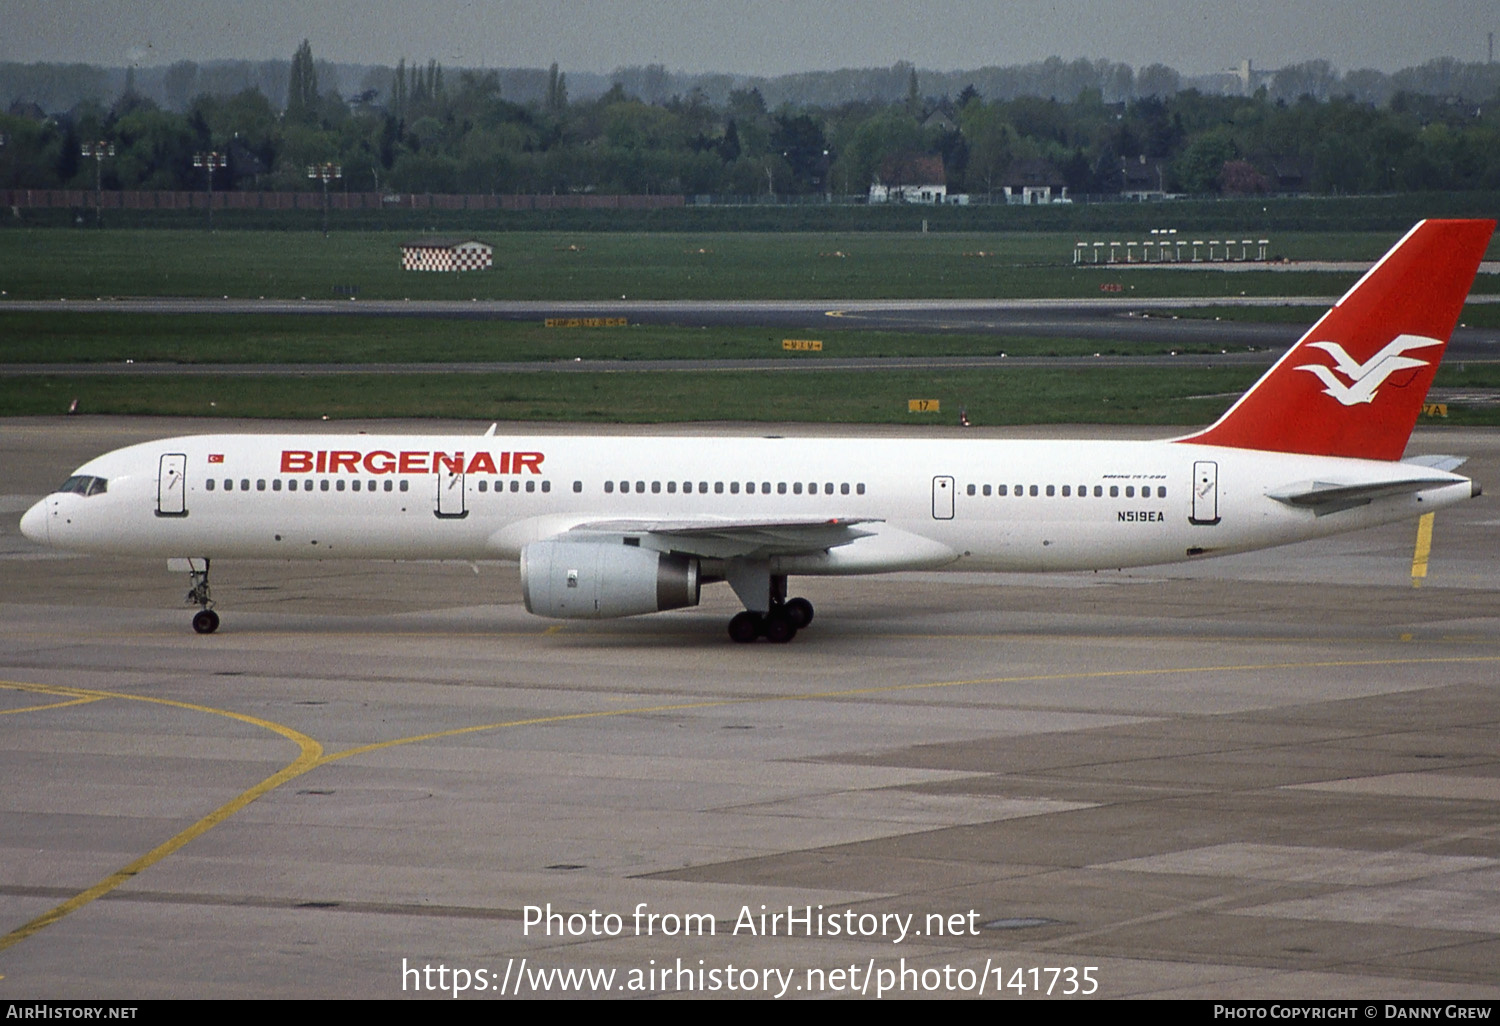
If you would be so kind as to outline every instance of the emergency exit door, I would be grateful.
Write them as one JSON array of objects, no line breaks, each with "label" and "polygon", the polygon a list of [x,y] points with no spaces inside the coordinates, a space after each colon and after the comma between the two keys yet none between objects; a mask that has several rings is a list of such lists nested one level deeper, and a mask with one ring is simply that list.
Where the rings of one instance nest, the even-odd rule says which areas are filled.
[{"label": "emergency exit door", "polygon": [[954,519],[954,478],[950,476],[934,476],[932,486],[932,514],[934,519],[945,520]]},{"label": "emergency exit door", "polygon": [[186,454],[162,454],[159,463],[158,492],[156,512],[158,516],[186,516],[185,485],[185,476]]},{"label": "emergency exit door", "polygon": [[1199,461],[1194,463],[1193,471],[1194,479],[1190,522],[1199,525],[1212,525],[1220,522],[1217,491],[1217,463],[1210,461]]}]

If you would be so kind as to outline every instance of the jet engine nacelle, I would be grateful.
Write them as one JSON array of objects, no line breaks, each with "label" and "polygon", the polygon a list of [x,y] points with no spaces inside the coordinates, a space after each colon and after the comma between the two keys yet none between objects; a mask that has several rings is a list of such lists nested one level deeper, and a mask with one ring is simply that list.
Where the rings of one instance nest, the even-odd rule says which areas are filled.
[{"label": "jet engine nacelle", "polygon": [[697,558],[659,552],[618,541],[582,542],[543,541],[530,543],[521,550],[520,565],[525,608],[533,614],[553,618],[613,618],[698,605],[700,592],[699,565]]}]

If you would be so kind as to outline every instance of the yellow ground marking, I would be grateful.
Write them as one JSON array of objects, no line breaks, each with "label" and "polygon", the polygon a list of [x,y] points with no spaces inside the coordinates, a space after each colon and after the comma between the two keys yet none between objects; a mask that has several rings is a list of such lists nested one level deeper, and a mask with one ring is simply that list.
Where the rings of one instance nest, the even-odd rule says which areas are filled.
[{"label": "yellow ground marking", "polygon": [[422,742],[503,729],[668,712],[701,710],[765,703],[831,700],[970,686],[1139,677],[1304,669],[1467,664],[1500,662],[1500,656],[1454,656],[1444,657],[1254,663],[1211,666],[1071,672],[900,684],[783,695],[764,695],[561,714],[472,725],[362,745],[325,755],[319,742],[292,728],[248,715],[185,702],[138,695],[0,681],[0,688],[55,694],[141,701],[221,716],[268,729],[298,744],[301,751],[297,759],[149,852],[84,891],[0,939],[0,952],[13,946],[105,894],[213,828],[266,793],[314,769],[349,757]]},{"label": "yellow ground marking", "polygon": [[1420,587],[1420,581],[1427,576],[1428,566],[1432,543],[1432,536],[1435,513],[1428,513],[1420,516],[1411,574],[1414,587]]},{"label": "yellow ground marking", "polygon": [[41,711],[91,703],[102,700],[100,697],[81,697],[69,700],[39,705],[23,707],[12,709],[0,710],[0,715],[16,714]]},{"label": "yellow ground marking", "polygon": [[300,753],[297,759],[213,811],[184,830],[77,895],[0,938],[0,952],[7,949],[104,895],[213,828],[261,796],[315,767],[322,752],[322,746],[310,737],[289,727],[249,715],[171,699],[87,689],[0,681],[0,688],[71,697],[78,700],[116,699],[151,703],[229,718],[274,732],[298,745]]}]

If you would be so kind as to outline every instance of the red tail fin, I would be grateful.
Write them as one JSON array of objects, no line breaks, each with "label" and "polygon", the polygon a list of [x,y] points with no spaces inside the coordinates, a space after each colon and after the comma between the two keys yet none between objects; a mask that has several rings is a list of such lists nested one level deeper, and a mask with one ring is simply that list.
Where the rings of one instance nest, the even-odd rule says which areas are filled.
[{"label": "red tail fin", "polygon": [[1217,423],[1181,442],[1305,454],[1395,460],[1401,457],[1496,224],[1487,220],[1428,221],[1420,222],[1351,289]]}]

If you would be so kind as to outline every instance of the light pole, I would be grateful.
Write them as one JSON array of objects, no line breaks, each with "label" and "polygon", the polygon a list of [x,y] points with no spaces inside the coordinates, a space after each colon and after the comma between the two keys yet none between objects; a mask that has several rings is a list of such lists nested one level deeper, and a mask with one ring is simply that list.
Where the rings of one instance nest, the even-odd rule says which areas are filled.
[{"label": "light pole", "polygon": [[212,151],[195,153],[193,160],[193,166],[205,169],[207,182],[207,195],[208,205],[207,222],[208,230],[212,232],[212,221],[213,193],[212,184],[214,169],[227,167],[227,155]]},{"label": "light pole", "polygon": [[96,226],[102,228],[102,160],[106,157],[114,158],[116,152],[114,144],[103,140],[92,142],[85,142],[81,144],[80,155],[86,158],[91,157],[96,160]]},{"label": "light pole", "polygon": [[332,180],[342,179],[342,170],[340,165],[332,163],[322,163],[307,166],[307,175],[310,179],[321,180],[323,191],[323,233],[326,239],[329,234],[329,210],[328,183]]}]

